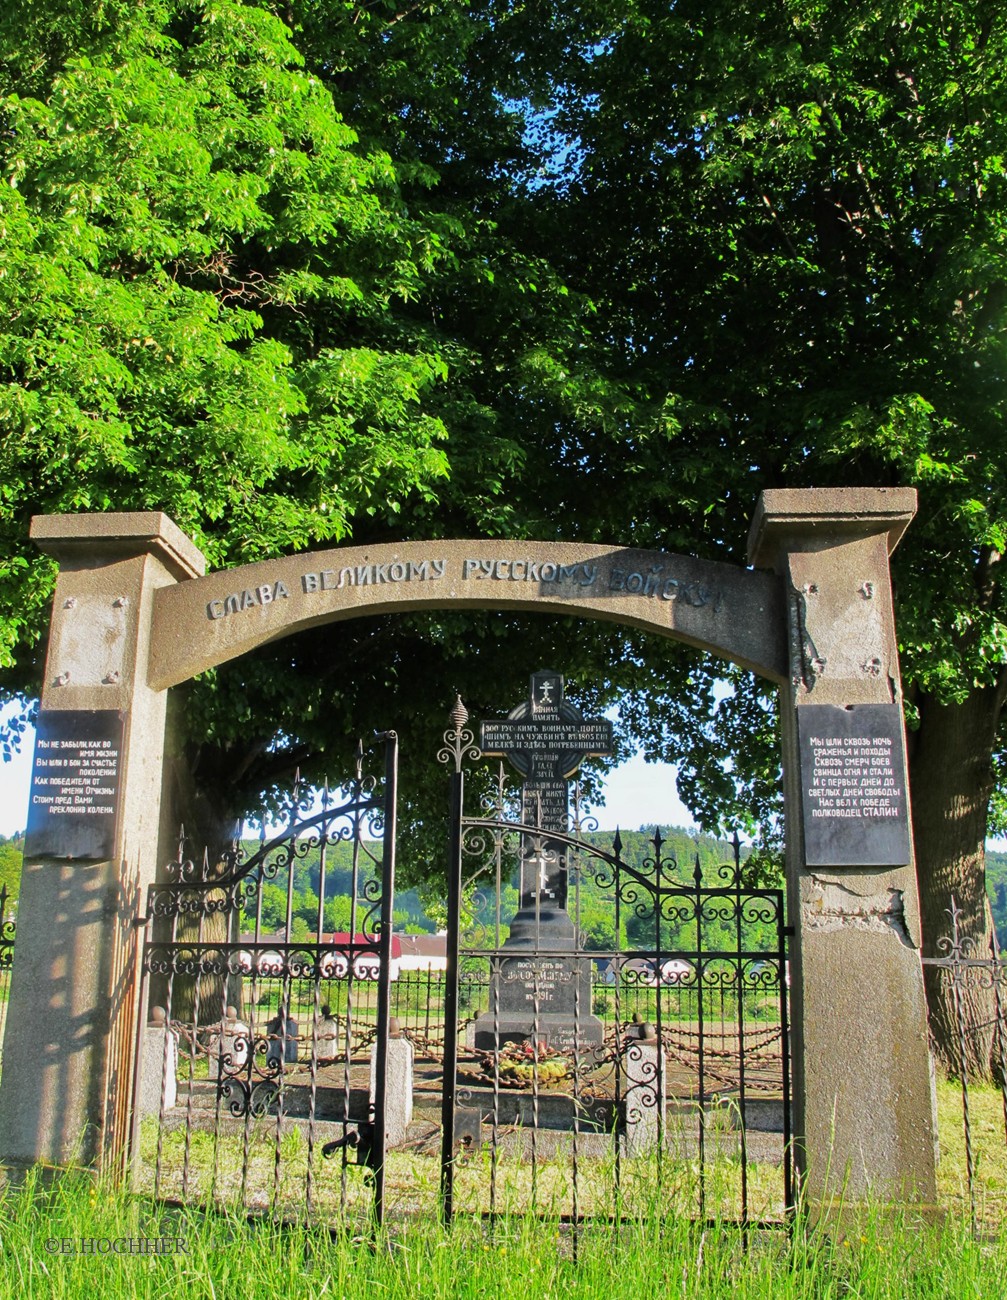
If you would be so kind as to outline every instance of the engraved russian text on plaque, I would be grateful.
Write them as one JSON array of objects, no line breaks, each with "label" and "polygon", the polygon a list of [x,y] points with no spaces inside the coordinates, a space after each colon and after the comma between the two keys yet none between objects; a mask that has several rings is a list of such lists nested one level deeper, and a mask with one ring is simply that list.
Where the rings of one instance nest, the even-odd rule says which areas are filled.
[{"label": "engraved russian text on plaque", "polygon": [[88,711],[43,711],[38,718],[24,854],[25,860],[54,859],[104,861],[114,854],[124,722],[122,713],[112,710]]},{"label": "engraved russian text on plaque", "polygon": [[822,705],[807,705],[797,709],[804,822],[805,860],[808,866],[872,866],[907,865],[911,859],[906,775],[903,753],[901,708],[893,704],[841,707]]}]

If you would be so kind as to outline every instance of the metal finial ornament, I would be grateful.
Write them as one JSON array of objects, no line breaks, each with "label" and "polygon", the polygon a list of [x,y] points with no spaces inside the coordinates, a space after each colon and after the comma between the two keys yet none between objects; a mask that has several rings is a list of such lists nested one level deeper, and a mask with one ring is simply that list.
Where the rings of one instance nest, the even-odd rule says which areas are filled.
[{"label": "metal finial ornament", "polygon": [[469,719],[469,714],[462,700],[460,694],[458,694],[454,705],[450,713],[449,718],[455,731],[461,731],[465,726]]},{"label": "metal finial ornament", "polygon": [[438,761],[445,763],[454,763],[454,770],[460,773],[465,757],[476,761],[482,757],[481,751],[474,743],[474,736],[472,731],[466,727],[469,715],[459,694],[449,715],[451,726],[444,734],[444,746],[438,753]]}]

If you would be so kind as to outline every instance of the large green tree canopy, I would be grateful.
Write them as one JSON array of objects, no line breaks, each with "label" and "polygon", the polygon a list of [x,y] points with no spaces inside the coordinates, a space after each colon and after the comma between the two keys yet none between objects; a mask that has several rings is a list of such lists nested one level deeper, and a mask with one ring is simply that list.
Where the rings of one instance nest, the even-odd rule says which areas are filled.
[{"label": "large green tree canopy", "polygon": [[[919,488],[921,512],[895,560],[927,942],[938,938],[950,889],[983,934],[982,846],[989,811],[1004,826],[998,781],[1005,661],[1002,562],[1007,110],[1005,17],[994,4],[595,1],[524,6],[501,0],[414,6],[294,0],[279,20],[260,4],[165,2],[141,7],[16,5],[0,21],[0,66],[4,71],[0,269],[3,687],[30,693],[52,570],[25,545],[28,515],[42,509],[166,508],[218,564],[335,540],[497,533],[664,546],[742,562],[747,519],[763,486],[903,482]],[[622,693],[627,730],[680,764],[683,792],[708,825],[732,811],[769,825],[777,787],[772,701],[741,673],[717,704],[715,667],[632,636],[480,615],[366,621],[270,648],[194,685],[186,712],[185,764],[230,810],[301,763],[332,767],[356,727],[390,724],[432,755],[431,720],[460,686],[474,711],[496,712],[521,696],[526,672],[550,661],[582,682],[580,702],[595,709]]]},{"label": "large green tree canopy", "polygon": [[37,582],[25,584],[24,523],[33,510],[165,509],[199,540],[213,564],[232,563],[347,535],[353,513],[393,513],[407,495],[429,493],[446,471],[443,425],[425,398],[444,375],[444,359],[428,339],[395,337],[394,305],[409,298],[445,251],[448,223],[429,214],[417,221],[399,199],[394,168],[386,154],[361,151],[318,78],[305,72],[279,21],[256,7],[214,2],[198,9],[177,5],[148,6],[55,69],[43,99],[9,92],[3,101],[0,204],[0,409],[4,596],[0,640],[8,669],[34,637],[49,584],[45,566],[33,565]]},{"label": "large green tree canopy", "polygon": [[[1007,265],[1007,24],[997,5],[896,3],[663,4],[580,7],[581,41],[556,68],[554,133],[576,164],[557,179],[551,205],[584,239],[564,246],[557,266],[573,288],[590,284],[600,323],[620,358],[619,380],[664,406],[674,426],[668,477],[706,457],[717,465],[723,487],[715,493],[700,469],[699,505],[708,512],[759,484],[903,483],[919,488],[920,512],[894,562],[906,695],[916,844],[928,948],[944,933],[952,890],[975,937],[988,934],[982,863],[986,829],[1003,830],[1002,710],[1007,681],[1003,563],[1005,528],[1004,390]],[[738,557],[741,534],[719,517],[715,536]],[[670,739],[660,721],[651,725],[656,743]]]}]

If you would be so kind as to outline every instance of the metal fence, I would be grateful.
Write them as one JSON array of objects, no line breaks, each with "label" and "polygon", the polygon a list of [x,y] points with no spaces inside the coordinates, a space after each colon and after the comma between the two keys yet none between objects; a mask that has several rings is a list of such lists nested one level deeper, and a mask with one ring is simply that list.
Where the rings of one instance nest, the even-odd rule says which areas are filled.
[{"label": "metal fence", "polygon": [[0,1064],[2,1064],[4,1035],[13,957],[16,923],[6,885],[0,887]]},{"label": "metal fence", "polygon": [[[446,975],[442,969],[400,971],[390,981],[390,1007],[397,1031],[414,1043],[417,1059],[440,1063],[444,1055]],[[743,1041],[748,1089],[778,1096],[782,1069],[782,1032],[775,1003],[777,992],[756,985],[743,992],[748,1027]],[[739,1024],[737,991],[722,982],[715,989],[703,988],[704,1038],[707,1074],[724,1090],[738,1087]],[[592,979],[592,1013],[602,1021],[607,1037],[614,1041],[627,1025],[655,1020],[658,991],[632,971],[617,982],[607,970],[596,969]],[[673,984],[666,980],[661,992],[663,1015],[662,1036],[671,1072],[697,1069],[700,986],[683,978]],[[362,978],[354,984],[350,1048],[354,1057],[365,1053],[373,1043],[377,1019],[377,985]],[[487,968],[461,973],[459,1037],[465,1043],[470,1027],[490,1006],[491,982]],[[315,1000],[314,982],[291,981],[289,1011],[295,1027],[286,1036],[295,1042],[298,1059],[310,1057],[311,1024]],[[196,1058],[207,1056],[216,1040],[217,1024],[199,1026],[172,1017],[172,1028]],[[333,1021],[343,1022],[348,985],[341,978],[322,982],[322,997]],[[264,1009],[275,1007],[282,990],[280,977],[260,976],[256,988],[257,1003]],[[669,1005],[669,988],[674,996],[674,1008]]]},{"label": "metal fence", "polygon": [[[931,1027],[939,1015],[954,1035],[949,1071],[960,1092],[966,1199],[974,1233],[983,1225],[1001,1224],[1007,1212],[995,1165],[1007,1158],[1007,960],[1000,950],[994,929],[985,941],[962,934],[961,912],[953,895],[949,911],[952,932],[936,943],[940,956],[922,958],[924,969],[931,973],[930,1004]],[[941,1155],[948,1169],[957,1163],[958,1136],[945,1128],[940,1131]],[[991,1109],[988,1082],[991,1076],[999,1086],[1000,1104]],[[980,1176],[984,1164],[994,1165],[992,1181]]]}]

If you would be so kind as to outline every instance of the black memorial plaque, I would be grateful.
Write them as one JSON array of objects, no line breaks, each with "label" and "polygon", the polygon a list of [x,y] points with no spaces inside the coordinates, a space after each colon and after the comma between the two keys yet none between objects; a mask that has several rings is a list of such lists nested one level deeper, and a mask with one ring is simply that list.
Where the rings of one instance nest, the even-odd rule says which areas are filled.
[{"label": "black memorial plaque", "polygon": [[112,857],[114,850],[124,724],[122,713],[112,710],[93,711],[50,711],[39,713],[24,854],[26,860],[50,859],[104,861]]},{"label": "black memorial plaque", "polygon": [[808,866],[880,866],[909,864],[910,854],[906,777],[903,753],[901,708],[893,705],[860,705],[847,708],[823,705],[805,706],[797,709],[804,822],[805,859]]},{"label": "black memorial plaque", "polygon": [[[558,713],[554,719],[545,720],[534,716],[519,720],[489,721],[481,723],[480,747],[486,756],[505,755],[522,775],[533,779],[564,778],[574,774],[587,754],[609,754],[612,749],[612,723],[606,720],[572,721]],[[572,714],[574,709],[567,704],[566,710]]]}]

